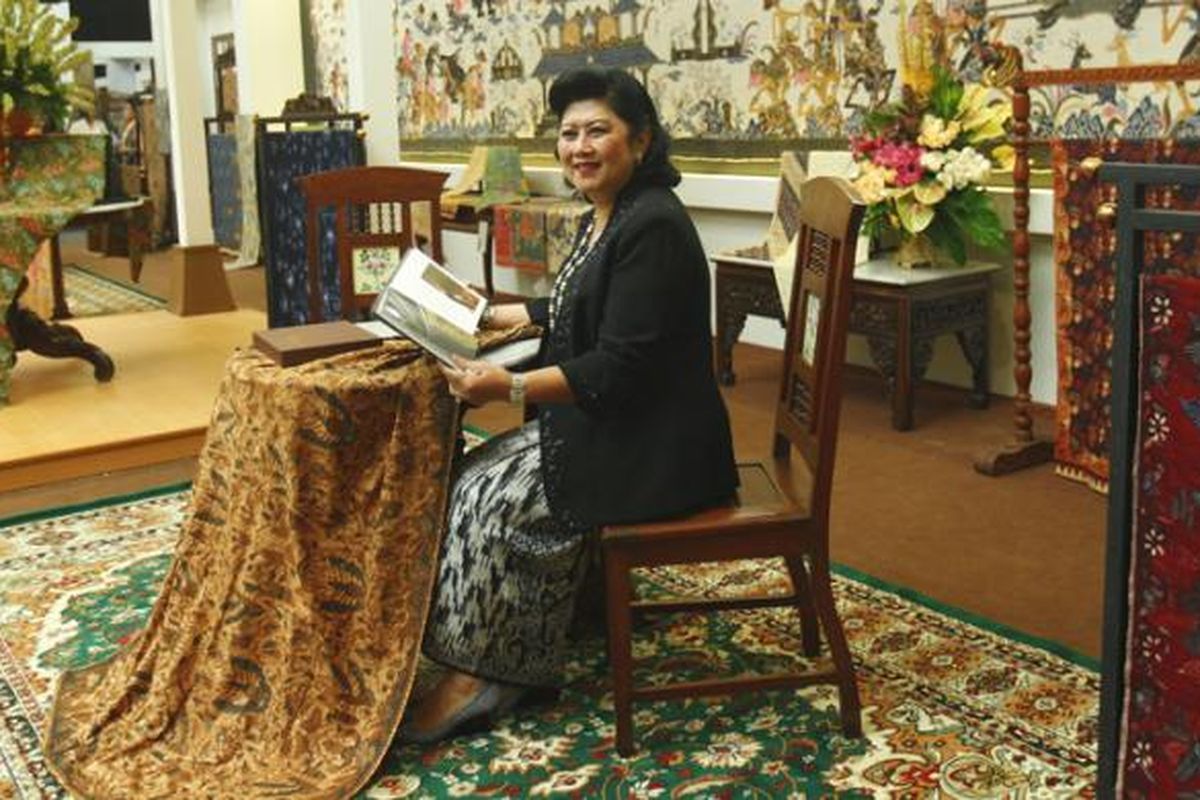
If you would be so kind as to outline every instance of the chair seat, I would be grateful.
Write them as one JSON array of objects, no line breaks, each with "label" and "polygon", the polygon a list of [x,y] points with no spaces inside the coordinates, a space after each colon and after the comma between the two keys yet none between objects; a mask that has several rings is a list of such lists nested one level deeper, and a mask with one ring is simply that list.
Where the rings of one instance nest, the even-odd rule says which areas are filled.
[{"label": "chair seat", "polygon": [[[794,525],[807,520],[809,516],[806,504],[797,502],[780,488],[768,465],[758,462],[738,464],[739,488],[735,497],[728,505],[704,510],[688,516],[659,522],[637,523],[605,526],[600,534],[603,542],[617,544],[624,539],[648,540],[678,538],[695,538],[726,533],[733,528],[739,529],[759,525]],[[779,469],[780,483],[786,482],[790,473],[785,469]]]}]

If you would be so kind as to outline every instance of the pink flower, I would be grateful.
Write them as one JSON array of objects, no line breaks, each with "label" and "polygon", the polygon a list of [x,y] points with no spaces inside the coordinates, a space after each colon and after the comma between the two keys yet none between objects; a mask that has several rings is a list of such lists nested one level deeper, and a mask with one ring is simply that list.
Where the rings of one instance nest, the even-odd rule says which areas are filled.
[{"label": "pink flower", "polygon": [[893,170],[895,175],[894,184],[901,187],[908,186],[919,182],[923,174],[923,169],[920,162],[924,149],[910,142],[897,143],[888,142],[880,144],[872,159],[874,163],[882,167]]},{"label": "pink flower", "polygon": [[870,159],[873,154],[882,143],[882,137],[861,136],[863,137],[852,137],[851,142],[852,151],[856,156]]},{"label": "pink flower", "polygon": [[898,170],[906,167],[911,164],[919,164],[923,149],[916,145],[908,142],[899,143],[891,142],[886,142],[879,145],[873,157],[873,161],[880,166]]}]

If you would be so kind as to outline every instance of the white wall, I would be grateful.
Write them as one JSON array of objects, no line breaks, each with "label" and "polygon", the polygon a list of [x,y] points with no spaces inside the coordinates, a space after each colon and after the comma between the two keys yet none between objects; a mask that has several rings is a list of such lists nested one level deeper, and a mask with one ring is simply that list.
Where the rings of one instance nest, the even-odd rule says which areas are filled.
[{"label": "white wall", "polygon": [[[79,48],[91,52],[93,65],[104,65],[106,77],[96,79],[96,86],[120,94],[132,94],[146,89],[151,81],[151,63],[154,53],[153,42],[132,42],[79,42]],[[55,15],[63,19],[70,18],[69,2],[55,2],[47,4]]]},{"label": "white wall", "polygon": [[[777,185],[776,178],[687,174],[677,191],[691,212],[707,251],[711,253],[762,242],[769,224]],[[1052,196],[1049,189],[1031,191],[1031,236],[1030,301],[1032,312],[1032,397],[1035,402],[1052,405],[1056,402],[1057,367],[1056,362],[1055,281],[1051,242],[1052,222]],[[1011,254],[1003,251],[994,257],[1003,267],[993,275],[989,356],[991,391],[1010,396],[1015,393],[1012,311],[1013,305]],[[963,387],[971,386],[970,371],[952,335],[938,338],[926,379]],[[449,231],[443,236],[447,263],[464,278],[482,283],[482,269],[475,236]],[[782,327],[772,319],[751,316],[748,320],[740,341],[781,349],[784,336]],[[534,281],[517,270],[495,269],[496,288],[530,294],[546,291],[545,281]],[[562,193],[560,172],[552,168],[528,168],[524,171],[538,193]],[[848,349],[849,362],[869,366],[865,339],[852,335]],[[1011,229],[1011,190],[999,189],[992,192],[1001,217]],[[414,163],[410,166],[443,169],[452,174],[446,185],[453,185],[463,165]]]},{"label": "white wall", "polygon": [[201,79],[202,117],[215,116],[217,107],[213,74],[212,43],[213,36],[233,33],[234,29],[232,0],[198,0],[197,5],[198,24],[196,29],[197,41],[197,49]]},{"label": "white wall", "polygon": [[281,112],[285,101],[304,91],[304,77],[301,22],[299,0],[232,0],[232,12],[238,68],[239,112],[275,116]]}]

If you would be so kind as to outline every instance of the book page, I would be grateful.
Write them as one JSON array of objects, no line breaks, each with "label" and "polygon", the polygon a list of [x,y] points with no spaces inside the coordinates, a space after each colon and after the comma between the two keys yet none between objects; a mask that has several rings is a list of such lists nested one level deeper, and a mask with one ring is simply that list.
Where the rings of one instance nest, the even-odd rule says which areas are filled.
[{"label": "book page", "polygon": [[388,283],[389,290],[395,290],[420,306],[436,314],[464,333],[473,336],[487,304],[486,298],[416,248],[411,248],[404,256],[398,268]]}]

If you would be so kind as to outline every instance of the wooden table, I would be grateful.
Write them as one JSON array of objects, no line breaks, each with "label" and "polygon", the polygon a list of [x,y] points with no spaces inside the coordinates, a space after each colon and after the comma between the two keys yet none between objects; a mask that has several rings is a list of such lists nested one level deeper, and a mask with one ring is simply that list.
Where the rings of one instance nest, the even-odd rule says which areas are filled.
[{"label": "wooden table", "polygon": [[[934,339],[953,332],[972,371],[971,406],[985,408],[989,400],[988,329],[990,295],[989,274],[1000,269],[998,264],[971,261],[963,267],[909,269],[898,267],[889,258],[879,258],[855,267],[850,332],[866,336],[872,362],[885,380],[892,407],[892,428],[909,431],[913,425],[913,392],[915,383],[922,378],[932,357]],[[729,386],[735,381],[731,353],[749,315],[766,316],[785,322],[785,314],[777,288],[771,261],[746,255],[720,254],[711,257],[716,266],[716,366],[720,381]]]},{"label": "wooden table", "polygon": [[[131,278],[136,283],[140,278],[143,262],[144,246],[148,244],[152,209],[149,198],[139,197],[131,200],[95,204],[74,217],[65,227],[82,224],[119,222],[126,225]],[[52,319],[66,319],[72,316],[65,297],[63,277],[63,269],[58,233],[51,238],[51,257],[53,304]]]}]

